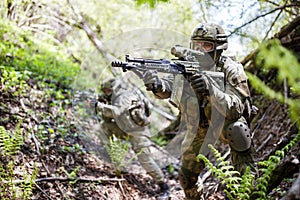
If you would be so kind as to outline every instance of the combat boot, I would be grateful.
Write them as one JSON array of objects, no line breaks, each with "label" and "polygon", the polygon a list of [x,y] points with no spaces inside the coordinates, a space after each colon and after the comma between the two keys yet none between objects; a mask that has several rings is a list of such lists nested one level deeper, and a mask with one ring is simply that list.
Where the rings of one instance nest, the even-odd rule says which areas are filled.
[{"label": "combat boot", "polygon": [[184,190],[185,196],[185,200],[205,200],[204,197],[203,193],[198,191],[198,187],[199,186],[195,185],[194,186],[188,189],[186,189]]},{"label": "combat boot", "polygon": [[204,200],[203,193],[203,185],[202,187],[197,184],[198,176],[198,174],[189,173],[190,176],[185,176],[182,172],[182,170],[179,170],[178,176],[179,174],[179,180],[182,187],[184,191],[185,195],[185,200]]},{"label": "combat boot", "polygon": [[155,199],[160,200],[169,200],[170,191],[169,186],[168,184],[164,182],[165,183],[162,183],[158,184],[160,188],[160,195]]}]

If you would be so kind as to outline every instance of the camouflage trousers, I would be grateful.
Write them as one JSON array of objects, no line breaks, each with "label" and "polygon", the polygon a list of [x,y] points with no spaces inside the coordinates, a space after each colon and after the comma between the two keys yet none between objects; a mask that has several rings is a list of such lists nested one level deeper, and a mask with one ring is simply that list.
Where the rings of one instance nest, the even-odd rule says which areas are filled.
[{"label": "camouflage trousers", "polygon": [[247,150],[243,152],[240,152],[234,151],[232,148],[230,154],[231,154],[231,158],[234,168],[242,174],[243,174],[248,166],[250,167],[250,173],[254,175],[254,176],[258,175],[258,172],[257,167],[254,161],[254,159],[256,152],[253,146],[252,144],[251,147]]},{"label": "camouflage trousers", "polygon": [[153,179],[157,184],[164,182],[164,176],[160,168],[156,162],[153,158],[149,149],[151,142],[148,136],[150,134],[148,129],[146,128],[141,132],[138,134],[135,132],[134,136],[131,135],[125,132],[121,129],[118,126],[115,122],[102,122],[101,125],[101,129],[103,132],[103,134],[101,138],[104,144],[109,144],[109,142],[108,138],[114,134],[117,137],[121,139],[128,139],[132,147],[138,158],[138,160],[141,165],[146,171]]},{"label": "camouflage trousers", "polygon": [[196,158],[199,153],[201,146],[203,143],[207,129],[199,129],[196,132],[188,128],[187,127],[187,132],[184,140],[182,144],[182,164],[181,168],[179,172],[179,177],[180,183],[185,193],[186,199],[192,200],[197,199],[197,200],[201,199],[202,194],[198,190],[198,188],[196,184],[200,173],[203,169],[205,166],[203,162],[204,161],[197,162]]}]

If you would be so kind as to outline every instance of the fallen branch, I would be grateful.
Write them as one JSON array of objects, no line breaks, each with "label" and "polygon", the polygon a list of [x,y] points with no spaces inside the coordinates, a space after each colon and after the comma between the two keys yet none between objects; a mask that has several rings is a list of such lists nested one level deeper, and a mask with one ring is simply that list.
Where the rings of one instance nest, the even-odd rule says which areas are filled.
[{"label": "fallen branch", "polygon": [[[64,193],[59,185],[59,183],[55,182],[55,184],[59,190],[62,196],[64,197],[65,193]],[[41,161],[42,164],[46,171],[48,175],[52,175],[51,174],[49,170],[43,161]],[[43,193],[45,192],[41,190],[43,189],[39,188]],[[39,186],[37,185],[39,184],[35,183],[36,186]]]},{"label": "fallen branch", "polygon": [[[73,181],[90,182],[113,181],[119,182],[121,181],[125,181],[125,179],[121,178],[123,179],[111,178],[112,179],[106,178],[87,178],[79,177],[75,178],[63,177],[44,177],[46,178],[41,178],[33,180],[34,183],[46,181]],[[29,180],[13,180],[11,181],[4,181],[2,182],[6,184],[9,183],[17,183],[15,184],[27,182]]]},{"label": "fallen branch", "polygon": [[38,155],[41,155],[40,150],[40,145],[38,144],[40,144],[38,140],[37,140],[33,131],[32,130],[31,136],[35,144],[36,150]]},{"label": "fallen branch", "polygon": [[[77,23],[74,25],[78,28],[82,29],[86,34],[89,39],[101,54],[105,59],[108,63],[109,63],[114,60],[115,60],[115,57],[107,51],[107,50],[101,40],[98,39],[97,34],[96,35],[92,29],[91,29],[89,25],[76,7],[72,5],[70,1],[69,0],[67,1],[74,14],[75,14],[77,18]],[[114,76],[118,75],[117,74],[116,70],[114,68],[110,68]]]},{"label": "fallen branch", "polygon": [[265,139],[261,145],[256,149],[256,152],[258,152],[265,146],[266,146],[267,143],[273,138],[273,134],[269,134],[271,135],[268,135],[267,139]]},{"label": "fallen branch", "polygon": [[51,200],[53,200],[41,187],[37,184],[35,182],[35,185],[45,196]]},{"label": "fallen branch", "polygon": [[126,194],[125,193],[122,185],[120,181],[119,180],[118,184],[122,192],[123,197],[126,198]]},{"label": "fallen branch", "polygon": [[295,173],[299,172],[299,165],[298,160],[292,160],[291,157],[288,157],[278,165],[276,167],[272,173],[272,176],[271,176],[269,181],[268,182],[267,194],[271,192],[274,188],[278,187],[278,186],[284,179],[288,178],[292,178]]}]

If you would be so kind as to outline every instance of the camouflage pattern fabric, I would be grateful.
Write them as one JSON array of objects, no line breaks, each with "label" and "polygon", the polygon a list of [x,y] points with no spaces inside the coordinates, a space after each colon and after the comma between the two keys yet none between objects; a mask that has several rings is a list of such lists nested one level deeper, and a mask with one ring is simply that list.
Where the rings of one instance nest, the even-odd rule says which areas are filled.
[{"label": "camouflage pattern fabric", "polygon": [[[140,122],[141,118],[141,112],[145,112],[145,107],[139,105],[136,110],[138,112],[131,112],[135,105],[136,106],[138,101],[142,105],[144,105],[144,101],[142,101],[138,94],[133,91],[129,91],[123,88],[114,87],[114,91],[111,101],[110,100],[111,105],[105,105],[101,113],[103,121],[101,123],[101,128],[105,136],[104,143],[108,145],[109,141],[108,138],[114,134],[117,137],[123,139],[129,138],[129,142],[130,142],[134,151],[138,155],[138,159],[141,165],[147,172],[158,184],[164,182],[164,176],[160,168],[153,158],[149,149],[151,142],[149,138],[150,134],[149,127],[147,126],[141,126],[134,121],[132,115],[139,112],[137,118]],[[148,116],[145,116],[146,119]]]},{"label": "camouflage pattern fabric", "polygon": [[[194,108],[198,108],[198,100],[192,94],[190,91],[184,91],[181,101],[181,105],[180,109],[182,117],[181,125],[179,126],[184,127],[181,131],[185,131],[186,133],[182,146],[182,163],[181,170],[179,174],[180,183],[184,190],[187,199],[201,199],[201,192],[197,191],[197,187],[195,185],[197,181],[198,177],[204,166],[203,162],[197,162],[196,157],[198,154],[208,130],[208,127],[202,125],[201,118],[199,124],[195,125],[195,119],[197,122],[197,110]],[[217,121],[211,121],[210,116],[212,108],[216,109],[221,114],[225,117],[225,121],[224,126],[239,120],[245,121],[242,115],[245,108],[244,103],[246,103],[250,93],[247,84],[247,78],[243,69],[242,65],[234,61],[227,57],[223,57],[222,70],[225,75],[226,80],[225,91],[221,91],[212,84],[209,87],[210,95],[204,109],[207,120],[207,123],[213,123],[212,126],[218,126]],[[251,166],[252,171],[255,173],[254,152],[252,149],[248,151],[242,152],[231,150],[232,161],[234,165],[239,172],[243,173],[246,166]],[[172,88],[172,79],[167,80],[161,79],[166,87],[164,88]],[[223,129],[221,126],[220,133],[216,136],[220,136],[221,141],[226,142],[223,136]],[[161,97],[158,90],[156,95]],[[164,90],[164,94],[168,91]]]}]

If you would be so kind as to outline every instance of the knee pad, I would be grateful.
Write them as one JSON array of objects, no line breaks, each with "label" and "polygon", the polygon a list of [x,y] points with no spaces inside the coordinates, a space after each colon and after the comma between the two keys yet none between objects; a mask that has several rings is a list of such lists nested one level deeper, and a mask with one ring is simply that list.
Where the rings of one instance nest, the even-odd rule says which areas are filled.
[{"label": "knee pad", "polygon": [[251,136],[250,129],[247,124],[246,122],[237,121],[230,124],[226,127],[224,136],[226,140],[232,149],[236,151],[241,152],[246,150],[250,148],[251,144]]}]

